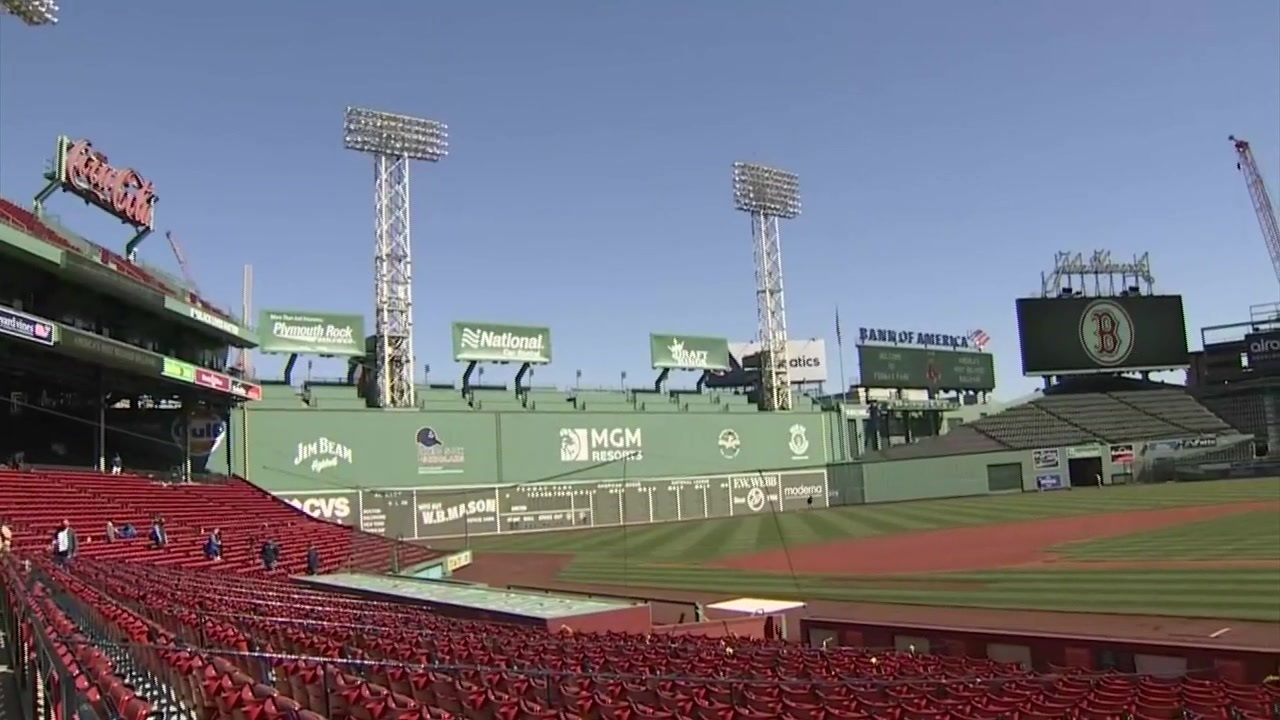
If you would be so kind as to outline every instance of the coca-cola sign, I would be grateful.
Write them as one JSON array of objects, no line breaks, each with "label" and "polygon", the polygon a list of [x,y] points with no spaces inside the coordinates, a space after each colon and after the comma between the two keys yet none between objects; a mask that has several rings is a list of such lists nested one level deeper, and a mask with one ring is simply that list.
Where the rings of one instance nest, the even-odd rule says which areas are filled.
[{"label": "coca-cola sign", "polygon": [[56,162],[56,180],[63,189],[100,208],[139,230],[151,230],[154,226],[154,207],[158,198],[153,184],[134,169],[112,166],[106,155],[98,151],[89,140],[72,140],[63,136],[60,140]]}]

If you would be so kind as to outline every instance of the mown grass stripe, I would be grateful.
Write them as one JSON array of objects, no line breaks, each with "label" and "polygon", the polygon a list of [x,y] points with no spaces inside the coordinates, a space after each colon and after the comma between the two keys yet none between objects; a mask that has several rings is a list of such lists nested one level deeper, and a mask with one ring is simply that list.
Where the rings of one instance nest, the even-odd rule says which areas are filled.
[{"label": "mown grass stripe", "polygon": [[575,553],[575,560],[561,576],[563,581],[653,588],[818,599],[1106,612],[1159,613],[1209,617],[1280,620],[1276,598],[1280,590],[1280,512],[1242,514],[1218,520],[1088,542],[1064,544],[1061,548],[1077,561],[1259,558],[1276,561],[1276,567],[1130,570],[1044,567],[886,577],[823,575],[798,577],[706,567],[708,561],[719,557],[916,530],[979,526],[997,523],[1256,500],[1280,500],[1280,479],[1115,488],[1067,493],[1028,494],[838,508],[773,515],[767,512],[714,521],[580,531],[474,539],[474,549],[541,550]]}]

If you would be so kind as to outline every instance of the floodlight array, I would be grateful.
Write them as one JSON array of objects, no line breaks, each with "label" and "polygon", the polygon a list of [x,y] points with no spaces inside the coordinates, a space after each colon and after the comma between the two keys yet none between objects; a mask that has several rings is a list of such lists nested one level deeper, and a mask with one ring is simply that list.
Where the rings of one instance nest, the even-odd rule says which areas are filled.
[{"label": "floodlight array", "polygon": [[17,17],[27,24],[35,26],[56,24],[59,6],[51,0],[0,0],[0,9]]},{"label": "floodlight array", "polygon": [[448,155],[448,138],[447,125],[439,121],[354,107],[347,107],[344,126],[344,144],[347,149],[363,152],[435,162]]},{"label": "floodlight array", "polygon": [[740,162],[734,162],[733,169],[734,199],[736,208],[743,211],[788,219],[797,217],[801,210],[798,176],[793,173],[770,167]]}]

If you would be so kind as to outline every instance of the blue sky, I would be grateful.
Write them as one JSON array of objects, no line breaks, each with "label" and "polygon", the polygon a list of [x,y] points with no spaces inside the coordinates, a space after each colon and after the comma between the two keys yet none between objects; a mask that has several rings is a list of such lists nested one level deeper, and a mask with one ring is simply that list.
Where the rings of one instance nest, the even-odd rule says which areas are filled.
[{"label": "blue sky", "polygon": [[[711,1],[376,2],[378,12],[352,15],[353,3],[284,1],[201,3],[65,1],[59,26],[31,29],[0,17],[0,194],[27,201],[39,188],[41,167],[59,133],[90,138],[114,161],[153,177],[161,196],[156,223],[180,237],[201,289],[217,303],[238,308],[243,264],[255,266],[255,307],[365,312],[372,307],[372,161],[341,149],[342,109],[350,103],[438,118],[451,124],[452,155],[439,165],[414,168],[416,360],[433,365],[433,381],[460,374],[449,358],[449,322],[460,319],[551,325],[557,362],[537,372],[536,383],[613,382],[620,370],[648,379],[647,332],[666,331],[750,339],[756,326],[749,221],[731,208],[729,168],[735,159],[778,165],[800,173],[806,211],[782,230],[790,335],[828,338],[833,381],[836,373],[833,312],[839,304],[847,339],[862,325],[958,333],[979,326],[993,335],[1001,397],[1035,386],[1020,376],[1013,300],[1034,290],[1056,250],[1151,252],[1159,290],[1184,294],[1193,346],[1202,326],[1244,319],[1249,304],[1276,300],[1277,287],[1227,136],[1233,132],[1252,141],[1274,193],[1280,184],[1280,5],[1273,0],[991,1],[987,2]],[[123,227],[63,196],[49,207],[91,238],[119,249],[128,237]],[[159,234],[141,252],[148,262],[175,267]],[[856,374],[856,355],[846,346],[846,374]]]}]

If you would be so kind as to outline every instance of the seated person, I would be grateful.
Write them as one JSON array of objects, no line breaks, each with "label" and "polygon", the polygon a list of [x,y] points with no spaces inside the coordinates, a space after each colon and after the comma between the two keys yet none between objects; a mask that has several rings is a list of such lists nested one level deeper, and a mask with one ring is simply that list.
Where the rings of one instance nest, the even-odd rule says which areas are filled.
[{"label": "seated person", "polygon": [[127,523],[118,529],[116,536],[119,539],[132,539],[137,537],[138,535],[136,528],[131,523]]},{"label": "seated person", "polygon": [[105,538],[106,542],[112,542],[118,538],[118,532],[116,527],[112,521],[108,520],[106,523],[105,534]]},{"label": "seated person", "polygon": [[315,575],[319,574],[321,564],[318,549],[313,545],[309,545],[307,551],[306,557],[307,571],[308,575]]}]

